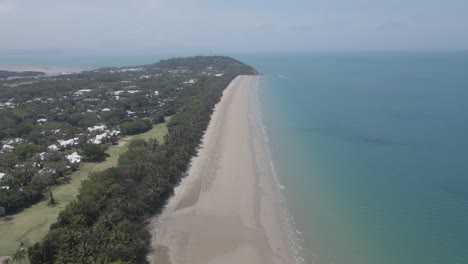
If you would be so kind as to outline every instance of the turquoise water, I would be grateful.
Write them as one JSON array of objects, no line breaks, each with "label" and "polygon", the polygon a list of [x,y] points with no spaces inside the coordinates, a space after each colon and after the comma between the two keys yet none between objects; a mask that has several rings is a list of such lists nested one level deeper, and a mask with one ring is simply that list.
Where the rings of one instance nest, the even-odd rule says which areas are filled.
[{"label": "turquoise water", "polygon": [[362,53],[358,54],[295,54],[239,56],[264,73],[260,82],[259,93],[265,124],[275,163],[284,184],[290,210],[295,217],[298,228],[303,232],[305,250],[303,254],[309,263],[378,264],[443,264],[468,263],[468,53],[463,53]]},{"label": "turquoise water", "polygon": [[[286,193],[290,210],[305,241],[302,253],[308,263],[329,264],[453,264],[468,263],[468,53],[366,53],[344,54],[286,54],[234,55],[266,74],[260,80],[259,94],[265,124],[274,161]],[[0,65],[34,65],[80,67],[118,66],[150,63],[171,55],[71,55],[65,54],[45,55],[12,55],[0,54]]]}]

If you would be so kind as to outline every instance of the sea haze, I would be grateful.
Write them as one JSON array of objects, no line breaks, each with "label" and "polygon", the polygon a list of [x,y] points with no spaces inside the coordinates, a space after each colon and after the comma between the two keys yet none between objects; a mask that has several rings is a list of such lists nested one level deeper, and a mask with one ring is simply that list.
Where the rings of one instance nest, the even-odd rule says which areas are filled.
[{"label": "sea haze", "polygon": [[264,121],[276,167],[284,185],[289,207],[304,238],[304,255],[309,263],[363,264],[466,263],[468,254],[468,53],[342,53],[338,54],[278,54],[237,56],[242,60],[252,65],[265,74],[260,80],[259,95]]},{"label": "sea haze", "polygon": [[[307,263],[360,264],[456,264],[467,263],[468,253],[468,53],[351,53],[306,54],[292,53],[251,55],[237,54],[232,56],[255,67],[265,75],[260,78],[258,92],[264,124],[274,162],[288,200],[289,209],[299,230],[291,230],[304,248],[301,252]],[[2,65],[35,66],[79,67],[86,69],[96,67],[134,65],[152,63],[170,55],[84,55],[74,54],[42,55],[0,54]]]}]

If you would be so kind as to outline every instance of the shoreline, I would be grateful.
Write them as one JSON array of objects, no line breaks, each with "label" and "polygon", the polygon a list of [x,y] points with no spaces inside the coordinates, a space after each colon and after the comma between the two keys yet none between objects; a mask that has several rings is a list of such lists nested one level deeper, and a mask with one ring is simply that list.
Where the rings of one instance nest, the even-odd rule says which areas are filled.
[{"label": "shoreline", "polygon": [[193,158],[187,175],[175,189],[174,194],[160,216],[153,218],[148,227],[152,234],[152,245],[153,251],[147,258],[152,263],[274,263],[298,263],[297,252],[293,247],[288,220],[281,195],[278,191],[277,180],[273,174],[271,161],[265,140],[266,139],[259,115],[257,97],[257,84],[258,76],[238,76],[224,91],[221,101],[216,106],[197,156]]},{"label": "shoreline", "polygon": [[34,71],[41,72],[45,73],[48,76],[52,76],[56,75],[65,74],[79,73],[88,69],[83,68],[64,67],[56,66],[8,66],[0,65],[0,70],[10,71],[15,72]]},{"label": "shoreline", "polygon": [[304,241],[303,234],[297,226],[293,216],[289,209],[286,194],[284,190],[285,186],[281,182],[279,176],[279,172],[275,166],[274,160],[270,150],[268,133],[263,120],[263,114],[261,110],[261,105],[258,92],[259,86],[258,82],[260,77],[258,77],[254,92],[255,102],[255,109],[254,109],[257,121],[263,135],[264,141],[264,148],[268,159],[271,176],[275,189],[278,201],[278,205],[280,212],[280,216],[282,219],[281,227],[290,244],[290,247],[293,253],[295,263],[300,264],[305,263],[304,248]]}]

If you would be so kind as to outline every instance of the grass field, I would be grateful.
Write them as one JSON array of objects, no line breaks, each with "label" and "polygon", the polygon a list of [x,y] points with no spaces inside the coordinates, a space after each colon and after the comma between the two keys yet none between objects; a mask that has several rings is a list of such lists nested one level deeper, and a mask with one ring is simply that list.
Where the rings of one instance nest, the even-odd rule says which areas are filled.
[{"label": "grass field", "polygon": [[132,139],[141,139],[148,140],[151,138],[157,139],[157,141],[161,144],[165,143],[164,142],[164,136],[168,133],[166,124],[169,120],[171,118],[166,118],[166,123],[156,125],[150,130],[144,133],[133,136]]},{"label": "grass field", "polygon": [[100,163],[81,163],[79,170],[70,175],[71,183],[58,186],[53,189],[53,194],[58,205],[51,207],[48,205],[48,201],[43,201],[28,208],[17,214],[11,216],[11,220],[0,219],[0,256],[10,256],[18,249],[21,242],[27,247],[41,240],[47,233],[51,224],[55,222],[60,211],[64,209],[66,205],[74,199],[78,193],[82,181],[86,179],[90,173],[100,171],[117,165],[118,159],[121,154],[126,151],[128,142],[134,139],[143,139],[147,140],[151,138],[157,139],[159,143],[164,143],[164,137],[167,132],[166,123],[155,125],[150,131],[130,137],[126,137],[122,139],[119,145],[115,145],[110,147],[107,152],[109,155],[105,161]]}]

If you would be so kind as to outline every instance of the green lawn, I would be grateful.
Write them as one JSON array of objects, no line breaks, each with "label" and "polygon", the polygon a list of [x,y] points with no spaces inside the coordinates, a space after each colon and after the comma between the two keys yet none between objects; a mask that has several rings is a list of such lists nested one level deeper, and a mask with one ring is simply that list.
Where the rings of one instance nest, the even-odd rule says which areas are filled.
[{"label": "green lawn", "polygon": [[143,139],[147,140],[151,138],[157,139],[160,143],[164,143],[164,136],[167,132],[166,122],[162,124],[155,125],[150,131],[130,137],[126,137],[122,139],[119,145],[111,146],[107,152],[109,155],[105,161],[100,163],[81,163],[79,170],[70,175],[71,179],[71,183],[58,186],[53,189],[53,194],[58,205],[52,207],[48,206],[48,201],[43,201],[28,208],[17,214],[11,216],[11,220],[0,219],[0,256],[11,255],[19,248],[20,242],[24,243],[26,247],[31,245],[41,240],[49,230],[49,226],[56,221],[59,212],[63,210],[67,204],[75,198],[78,193],[82,181],[87,178],[90,173],[100,171],[117,165],[120,154],[126,151],[128,142],[134,139]]},{"label": "green lawn", "polygon": [[160,145],[164,143],[164,137],[167,133],[168,132],[166,124],[170,119],[170,117],[166,117],[166,120],[165,118],[166,123],[160,124],[153,126],[153,128],[147,132],[133,136],[132,139],[142,139],[147,140],[151,138],[157,139]]}]

